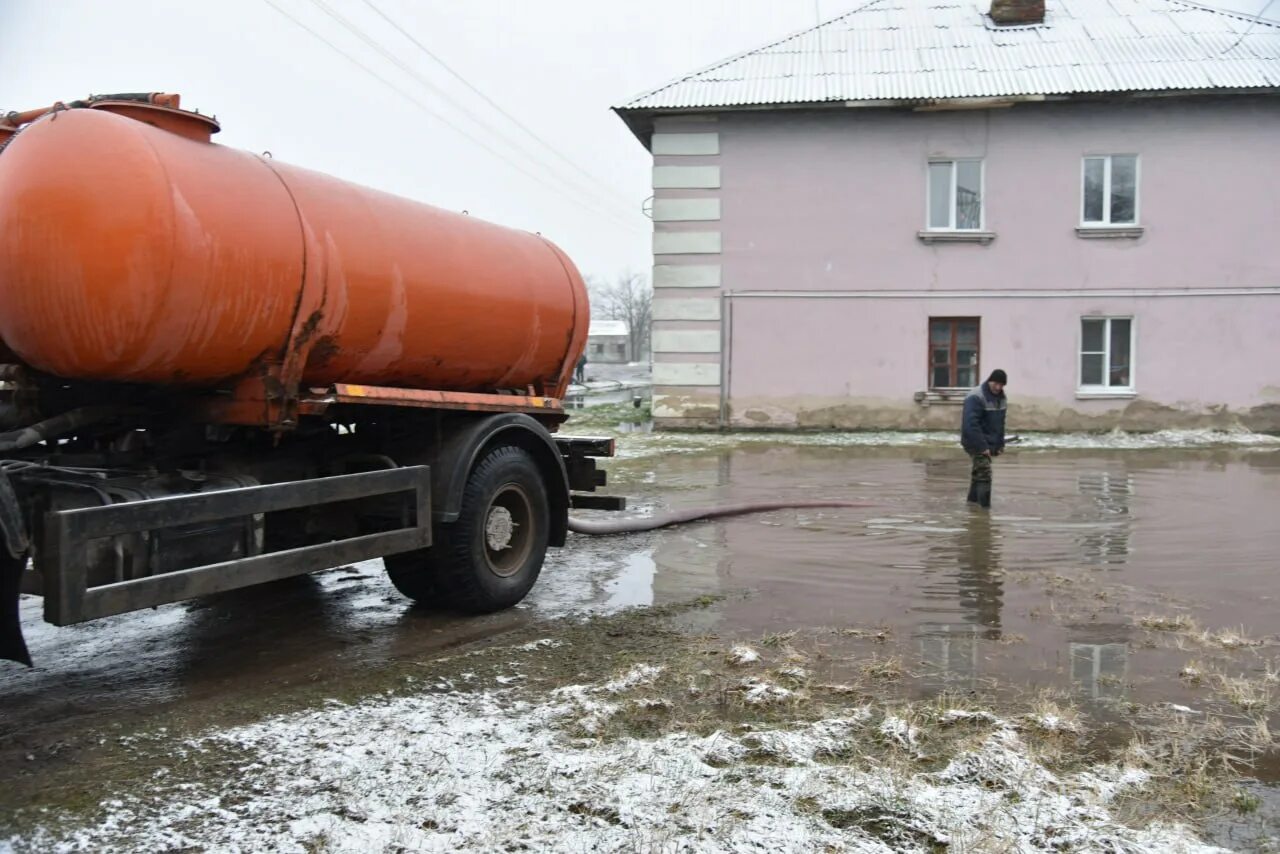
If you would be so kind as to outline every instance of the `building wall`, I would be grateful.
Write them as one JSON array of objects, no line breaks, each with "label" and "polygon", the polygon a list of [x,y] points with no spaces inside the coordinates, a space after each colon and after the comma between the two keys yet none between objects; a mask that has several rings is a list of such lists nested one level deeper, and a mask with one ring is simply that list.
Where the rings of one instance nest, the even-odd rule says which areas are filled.
[{"label": "building wall", "polygon": [[[665,426],[946,427],[957,423],[956,408],[926,394],[928,317],[981,317],[981,371],[1007,369],[1017,429],[1133,428],[1243,424],[1255,429],[1280,430],[1280,164],[1273,141],[1280,137],[1280,100],[1223,96],[1207,101],[1153,100],[1120,104],[1045,104],[984,111],[912,112],[896,110],[760,111],[658,120],[653,146],[655,167],[655,415]],[[989,243],[926,244],[917,234],[925,225],[927,163],[937,157],[983,157],[986,229],[995,235]],[[1078,236],[1083,155],[1138,153],[1140,236],[1090,240]],[[1085,315],[1134,317],[1134,394],[1101,399],[1077,394],[1080,318]]]},{"label": "building wall", "polygon": [[589,336],[587,349],[585,354],[590,363],[619,363],[624,364],[631,361],[630,345],[629,336],[623,335],[597,335]]}]

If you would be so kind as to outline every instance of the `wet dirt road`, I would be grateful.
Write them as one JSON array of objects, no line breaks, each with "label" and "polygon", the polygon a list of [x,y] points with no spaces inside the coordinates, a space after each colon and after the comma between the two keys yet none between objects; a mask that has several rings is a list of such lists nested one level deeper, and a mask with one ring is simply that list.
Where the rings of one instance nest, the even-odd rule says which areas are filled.
[{"label": "wet dirt road", "polygon": [[612,482],[638,505],[832,498],[869,502],[874,507],[775,512],[632,536],[573,540],[568,549],[553,553],[533,595],[517,610],[476,620],[419,612],[397,595],[374,562],[265,587],[62,629],[40,623],[38,599],[25,601],[22,609],[36,669],[0,662],[0,757],[6,760],[56,744],[60,733],[114,727],[162,712],[208,704],[235,706],[300,683],[338,692],[345,680],[388,662],[428,660],[442,651],[567,614],[682,601],[704,594],[725,595],[723,602],[687,617],[690,629],[744,638],[811,627],[882,629],[912,672],[919,692],[980,687],[991,679],[1072,689],[1085,699],[1195,700],[1195,691],[1176,678],[1186,653],[1152,641],[1137,623],[1141,615],[1186,615],[1205,628],[1235,627],[1258,639],[1280,630],[1276,556],[1280,549],[1280,451],[1264,449],[1014,451],[997,462],[994,512],[987,514],[966,507],[967,460],[952,448],[841,448],[755,444],[646,455],[615,462]]}]

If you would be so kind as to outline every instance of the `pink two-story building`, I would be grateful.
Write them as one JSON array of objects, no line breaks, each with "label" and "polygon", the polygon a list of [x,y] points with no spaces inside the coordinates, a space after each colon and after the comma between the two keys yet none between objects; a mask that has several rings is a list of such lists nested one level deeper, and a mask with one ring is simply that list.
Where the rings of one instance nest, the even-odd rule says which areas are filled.
[{"label": "pink two-story building", "polygon": [[848,428],[954,427],[959,399],[995,367],[1010,373],[1011,429],[1152,429],[1204,426],[1280,429],[1280,26],[1176,0],[1047,0],[874,0],[843,16],[681,78],[615,109],[654,157],[654,416],[661,427]]}]

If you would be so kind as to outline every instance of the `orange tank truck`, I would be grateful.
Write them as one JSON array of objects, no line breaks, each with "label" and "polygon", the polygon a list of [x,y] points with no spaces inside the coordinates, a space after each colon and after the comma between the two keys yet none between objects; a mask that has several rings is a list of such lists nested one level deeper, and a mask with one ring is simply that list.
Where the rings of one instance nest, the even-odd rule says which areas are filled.
[{"label": "orange tank truck", "polygon": [[521,600],[539,575],[547,547],[564,545],[570,506],[621,509],[622,499],[589,494],[605,482],[594,458],[613,454],[612,442],[554,436],[566,416],[561,402],[586,341],[589,308],[582,278],[569,258],[549,240],[211,142],[217,119],[182,109],[178,95],[130,92],[0,116],[0,427],[1,657],[30,663],[20,626],[19,591],[43,595],[45,620],[63,625],[380,556],[395,585],[410,598],[482,613],[510,606]]}]

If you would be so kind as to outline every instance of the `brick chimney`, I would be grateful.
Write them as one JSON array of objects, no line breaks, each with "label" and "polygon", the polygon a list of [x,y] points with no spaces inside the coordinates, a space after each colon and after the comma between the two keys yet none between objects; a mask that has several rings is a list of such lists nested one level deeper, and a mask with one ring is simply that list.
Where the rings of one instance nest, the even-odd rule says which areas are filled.
[{"label": "brick chimney", "polygon": [[1045,0],[992,0],[990,11],[990,16],[998,25],[1023,25],[1043,23],[1045,15]]}]

